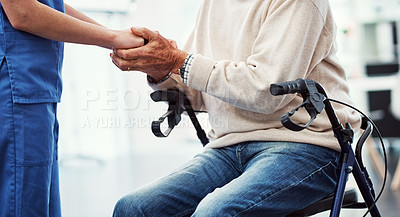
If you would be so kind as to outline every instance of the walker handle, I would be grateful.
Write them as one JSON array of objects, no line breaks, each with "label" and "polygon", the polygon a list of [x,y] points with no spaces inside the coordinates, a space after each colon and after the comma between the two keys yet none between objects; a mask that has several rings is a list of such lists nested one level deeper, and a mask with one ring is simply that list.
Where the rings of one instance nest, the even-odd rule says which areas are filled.
[{"label": "walker handle", "polygon": [[[319,92],[317,86],[319,84],[312,80],[308,79],[300,79],[296,79],[298,80],[279,83],[271,84],[270,89],[270,93],[275,96],[288,94],[299,93],[301,94],[303,99],[303,103],[281,117],[281,123],[287,128],[294,131],[300,131],[310,126],[315,119],[317,115],[321,113],[325,106],[323,101],[326,99],[325,95]],[[308,123],[304,125],[300,125],[291,121],[290,117],[297,111],[304,106],[310,116],[310,119]]]},{"label": "walker handle", "polygon": [[291,81],[279,83],[271,84],[270,89],[271,94],[275,96],[280,95],[290,94],[295,93],[302,93],[307,90],[307,88],[305,80],[300,78],[294,81]]}]

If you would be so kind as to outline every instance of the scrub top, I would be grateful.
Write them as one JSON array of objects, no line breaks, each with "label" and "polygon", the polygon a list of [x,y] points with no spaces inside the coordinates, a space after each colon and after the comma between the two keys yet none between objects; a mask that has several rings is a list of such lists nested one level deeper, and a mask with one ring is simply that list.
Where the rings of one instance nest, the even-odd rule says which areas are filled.
[{"label": "scrub top", "polygon": [[[57,104],[60,100],[62,88],[61,71],[63,59],[64,43],[42,38],[13,28],[0,3],[0,202],[0,217],[56,217],[61,216],[59,188],[57,143],[58,139],[58,123],[56,114]],[[64,5],[63,0],[38,0],[42,3],[64,13]]]},{"label": "scrub top", "polygon": [[[43,38],[21,31],[14,29],[10,23],[0,3],[1,12],[0,15],[0,41],[1,45],[0,50],[0,60],[7,60],[8,70],[10,75],[13,98],[14,103],[37,103],[60,102],[62,88],[61,71],[63,60],[63,55],[64,43]],[[64,5],[63,0],[40,0],[38,1],[64,13]]]}]

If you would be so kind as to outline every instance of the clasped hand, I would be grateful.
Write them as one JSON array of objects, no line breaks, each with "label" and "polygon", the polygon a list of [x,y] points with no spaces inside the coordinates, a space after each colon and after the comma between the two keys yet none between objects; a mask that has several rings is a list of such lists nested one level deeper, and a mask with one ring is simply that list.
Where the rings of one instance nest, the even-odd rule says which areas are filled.
[{"label": "clasped hand", "polygon": [[132,33],[144,39],[144,45],[139,47],[126,49],[113,49],[113,51],[110,55],[114,64],[120,69],[124,71],[141,71],[149,75],[156,81],[158,81],[165,77],[170,72],[179,73],[179,69],[183,64],[187,55],[187,53],[177,48],[176,42],[166,39],[157,32],[152,31],[142,27],[132,27],[131,29]]}]

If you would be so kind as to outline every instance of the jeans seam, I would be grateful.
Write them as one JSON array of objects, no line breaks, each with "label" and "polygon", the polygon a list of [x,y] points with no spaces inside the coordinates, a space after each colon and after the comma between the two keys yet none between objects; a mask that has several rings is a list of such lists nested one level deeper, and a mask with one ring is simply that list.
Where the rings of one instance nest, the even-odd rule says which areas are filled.
[{"label": "jeans seam", "polygon": [[238,168],[240,172],[243,172],[243,168],[242,163],[241,153],[243,148],[242,146],[238,145],[236,149],[236,155],[238,163],[238,167],[240,168]]},{"label": "jeans seam", "polygon": [[302,183],[306,180],[310,178],[315,174],[322,171],[326,168],[331,165],[334,166],[332,162],[333,161],[331,161],[326,164],[305,177],[297,182],[294,183],[288,186],[277,191],[263,199],[256,203],[250,206],[246,209],[239,212],[234,215],[235,216],[237,216],[242,213],[247,211],[263,202],[264,201],[274,196],[280,192],[284,191],[298,185]]}]

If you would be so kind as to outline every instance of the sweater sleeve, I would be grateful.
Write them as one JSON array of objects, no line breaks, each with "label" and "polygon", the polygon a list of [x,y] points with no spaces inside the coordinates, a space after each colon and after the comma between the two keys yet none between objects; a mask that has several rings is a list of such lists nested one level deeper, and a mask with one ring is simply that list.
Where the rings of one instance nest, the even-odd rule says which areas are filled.
[{"label": "sweater sleeve", "polygon": [[192,63],[187,83],[189,87],[205,92],[236,107],[243,109],[260,113],[270,114],[280,109],[289,103],[296,96],[290,95],[276,97],[271,95],[269,91],[270,84],[280,82],[294,80],[298,78],[306,78],[328,53],[333,41],[333,34],[324,28],[328,5],[322,11],[320,6],[315,5],[312,0],[278,0],[272,2],[266,12],[265,17],[256,39],[253,43],[251,54],[245,61],[237,62],[226,60],[217,61],[205,56],[197,55]]}]

